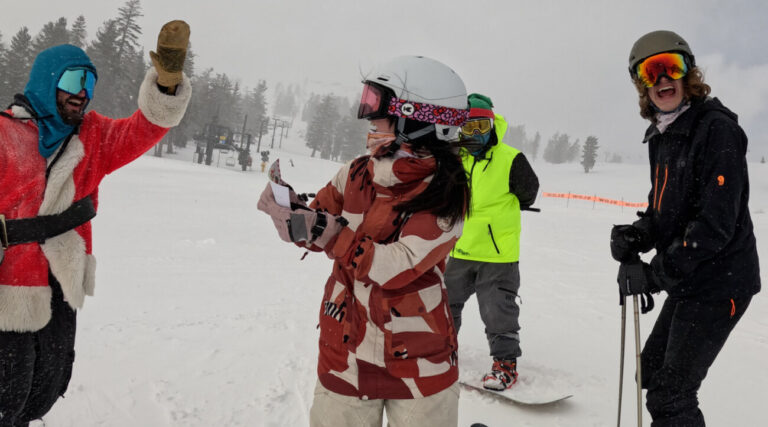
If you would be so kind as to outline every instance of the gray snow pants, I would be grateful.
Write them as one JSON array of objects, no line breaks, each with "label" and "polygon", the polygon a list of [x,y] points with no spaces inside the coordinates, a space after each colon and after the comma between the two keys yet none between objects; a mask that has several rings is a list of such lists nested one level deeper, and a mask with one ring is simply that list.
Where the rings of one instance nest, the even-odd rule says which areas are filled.
[{"label": "gray snow pants", "polygon": [[451,311],[457,332],[461,325],[461,315],[464,305],[471,295],[476,293],[480,312],[490,349],[490,355],[496,359],[507,360],[516,358],[521,356],[519,333],[519,307],[516,301],[520,284],[519,267],[518,262],[508,263],[491,263],[458,259],[449,256],[444,277]]}]

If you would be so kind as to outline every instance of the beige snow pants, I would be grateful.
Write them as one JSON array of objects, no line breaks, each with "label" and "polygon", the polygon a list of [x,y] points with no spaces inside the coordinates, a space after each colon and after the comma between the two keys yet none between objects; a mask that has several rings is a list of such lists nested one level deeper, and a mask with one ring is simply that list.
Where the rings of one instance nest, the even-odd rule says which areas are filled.
[{"label": "beige snow pants", "polygon": [[315,389],[313,402],[310,412],[310,427],[382,427],[383,413],[385,409],[389,427],[455,427],[458,423],[458,411],[459,383],[455,383],[450,387],[436,394],[422,398],[408,399],[385,399],[363,400],[356,397],[346,396],[329,391],[318,381]]}]

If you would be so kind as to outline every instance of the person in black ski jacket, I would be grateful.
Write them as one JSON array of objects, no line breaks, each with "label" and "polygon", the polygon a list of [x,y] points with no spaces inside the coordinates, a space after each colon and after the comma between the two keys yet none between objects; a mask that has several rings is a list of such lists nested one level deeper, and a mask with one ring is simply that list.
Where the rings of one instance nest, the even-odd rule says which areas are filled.
[{"label": "person in black ski jacket", "polygon": [[[647,389],[646,406],[653,419],[652,426],[705,426],[704,417],[698,406],[697,392],[715,358],[761,286],[755,236],[748,207],[749,185],[746,157],[747,139],[734,114],[717,99],[708,97],[710,88],[704,81],[689,45],[678,35],[670,31],[654,31],[638,39],[630,52],[629,70],[640,97],[641,116],[651,121],[643,141],[648,144],[652,187],[648,199],[649,206],[632,225],[615,225],[610,236],[612,256],[621,263],[618,279],[621,296],[667,291],[668,296],[642,351],[642,386]],[[641,261],[638,254],[656,248],[650,265]]]}]

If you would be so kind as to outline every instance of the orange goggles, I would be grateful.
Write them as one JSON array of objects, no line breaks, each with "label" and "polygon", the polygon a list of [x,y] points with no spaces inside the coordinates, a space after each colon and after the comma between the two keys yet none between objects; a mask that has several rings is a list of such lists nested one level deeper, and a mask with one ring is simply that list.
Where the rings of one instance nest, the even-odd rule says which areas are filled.
[{"label": "orange goggles", "polygon": [[470,119],[462,126],[460,131],[463,135],[467,136],[480,135],[485,134],[491,131],[492,127],[492,123],[491,119],[485,118],[481,118],[479,119]]},{"label": "orange goggles", "polygon": [[658,83],[658,79],[664,75],[673,80],[679,79],[685,76],[689,70],[684,55],[677,53],[672,53],[668,52],[651,56],[638,64],[635,71],[637,76],[646,87],[652,87]]}]

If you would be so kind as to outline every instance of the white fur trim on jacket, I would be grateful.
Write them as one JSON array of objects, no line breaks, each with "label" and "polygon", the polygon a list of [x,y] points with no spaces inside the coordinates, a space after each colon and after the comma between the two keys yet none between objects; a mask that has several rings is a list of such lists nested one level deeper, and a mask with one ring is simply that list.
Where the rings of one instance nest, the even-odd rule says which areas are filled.
[{"label": "white fur trim on jacket", "polygon": [[161,127],[168,128],[178,125],[182,119],[184,115],[192,93],[191,82],[187,76],[183,74],[183,80],[181,84],[177,86],[176,95],[171,95],[163,94],[157,86],[157,72],[154,67],[150,67],[147,72],[139,90],[138,104],[139,108],[147,119],[154,124]]},{"label": "white fur trim on jacket", "polygon": [[86,254],[86,264],[84,282],[84,289],[85,295],[90,296],[94,296],[95,285],[95,281],[96,259],[92,254]]},{"label": "white fur trim on jacket", "polygon": [[49,263],[51,271],[61,286],[64,298],[73,309],[80,309],[83,305],[85,294],[85,284],[87,264],[84,239],[74,230],[70,230],[62,234],[48,239],[40,245]]},{"label": "white fur trim on jacket", "polygon": [[33,287],[0,285],[0,313],[4,313],[0,318],[0,331],[33,332],[41,329],[51,320],[51,304],[52,292],[49,286],[37,286]]},{"label": "white fur trim on jacket", "polygon": [[[43,200],[37,215],[50,215],[62,213],[71,206],[75,198],[74,170],[84,157],[85,153],[83,144],[78,135],[74,135],[61,156],[50,171],[45,190]],[[56,156],[51,156],[50,161]]]},{"label": "white fur trim on jacket", "polygon": [[[85,294],[87,262],[85,251],[85,242],[81,235],[73,229],[45,241],[40,246],[48,261],[51,271],[61,285],[64,298],[73,309],[82,308]],[[46,186],[45,194],[38,215],[49,215],[61,213],[70,207],[74,203],[75,187],[73,178],[74,170],[84,157],[84,149],[83,144],[78,135],[74,135],[66,149],[62,155],[51,170]]]}]

